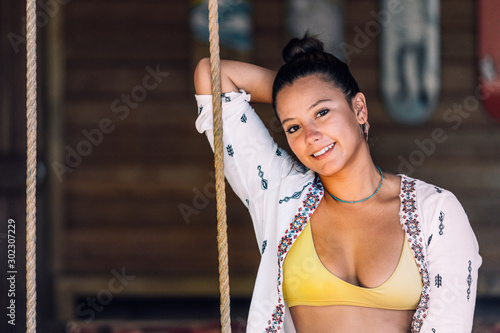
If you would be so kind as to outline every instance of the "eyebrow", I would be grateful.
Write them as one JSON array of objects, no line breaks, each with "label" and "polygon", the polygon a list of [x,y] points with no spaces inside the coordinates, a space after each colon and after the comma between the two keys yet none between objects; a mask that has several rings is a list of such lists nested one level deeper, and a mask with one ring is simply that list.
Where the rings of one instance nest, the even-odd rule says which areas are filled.
[{"label": "eyebrow", "polygon": [[308,110],[310,110],[319,104],[324,102],[331,101],[331,99],[321,99],[323,100],[319,100],[310,106]]},{"label": "eyebrow", "polygon": [[[309,110],[310,110],[315,107],[321,103],[329,101],[331,101],[331,99],[322,99],[320,100],[319,100],[311,105],[308,109]],[[281,122],[282,126],[285,122],[295,119],[293,118],[287,118],[285,119]]]}]

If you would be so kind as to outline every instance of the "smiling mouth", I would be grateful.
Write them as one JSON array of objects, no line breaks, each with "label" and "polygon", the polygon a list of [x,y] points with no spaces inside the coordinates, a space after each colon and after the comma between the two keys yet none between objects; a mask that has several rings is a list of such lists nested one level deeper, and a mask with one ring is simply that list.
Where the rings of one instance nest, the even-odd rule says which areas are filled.
[{"label": "smiling mouth", "polygon": [[328,151],[332,149],[334,147],[335,143],[333,143],[325,147],[319,151],[313,154],[314,157],[318,157],[324,154]]}]

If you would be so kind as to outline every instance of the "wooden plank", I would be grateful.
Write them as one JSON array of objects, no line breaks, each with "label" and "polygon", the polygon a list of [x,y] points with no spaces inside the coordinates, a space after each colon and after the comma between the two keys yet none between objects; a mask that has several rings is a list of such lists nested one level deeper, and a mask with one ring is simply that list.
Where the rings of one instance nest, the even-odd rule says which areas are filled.
[{"label": "wooden plank", "polygon": [[145,59],[153,57],[167,59],[171,57],[170,54],[176,58],[180,58],[181,50],[188,51],[188,44],[184,35],[172,35],[167,38],[158,39],[155,43],[148,42],[147,40],[137,39],[133,43],[129,40],[122,38],[112,39],[92,40],[92,38],[82,39],[80,42],[65,40],[67,57],[71,59],[107,59],[122,58]]},{"label": "wooden plank", "polygon": [[[471,60],[460,60],[448,61],[446,65],[442,69],[442,76],[441,80],[445,90],[452,91],[473,91],[476,86],[476,72]],[[366,62],[353,55],[350,65],[351,72],[356,79],[362,91],[371,92],[378,91],[380,86],[380,68],[374,65],[375,61]]]},{"label": "wooden plank", "polygon": [[195,128],[195,121],[197,117],[197,107],[194,97],[189,100],[173,100],[166,98],[162,100],[146,100],[138,105],[135,109],[129,108],[128,113],[113,108],[113,103],[116,99],[120,99],[120,95],[116,95],[114,100],[104,101],[94,100],[94,99],[81,102],[72,101],[68,101],[65,106],[65,123],[69,126],[94,126],[99,123],[102,119],[107,117],[120,124],[134,125],[138,126],[165,127],[171,126],[175,127],[182,126],[188,126],[191,130]]},{"label": "wooden plank", "polygon": [[475,1],[461,0],[442,0],[441,5],[441,10],[442,14],[441,23],[443,31],[474,31],[476,27],[475,22]]},{"label": "wooden plank", "polygon": [[[85,2],[72,2],[65,7],[66,22],[65,33],[66,31],[67,58],[98,58],[102,59],[113,58],[134,58],[153,57],[167,59],[172,58],[179,59],[186,54],[189,44],[185,37],[189,26],[185,23],[188,19],[189,6],[187,2],[177,1],[156,2],[152,1],[138,2],[133,1],[119,2],[108,1],[102,2],[87,1]],[[70,38],[75,35],[79,38]]]},{"label": "wooden plank", "polygon": [[[121,198],[124,194],[130,198],[140,197],[144,200],[160,200],[191,201],[195,193],[210,193],[207,197],[213,199],[213,179],[209,176],[205,177],[206,170],[200,170],[193,173],[192,178],[200,180],[194,181],[188,177],[184,178],[188,172],[180,172],[169,174],[168,177],[158,178],[134,177],[128,173],[121,178],[113,175],[119,174],[123,171],[119,168],[113,173],[107,173],[95,168],[86,168],[91,170],[87,172],[83,167],[78,174],[71,178],[67,187],[67,191],[68,195],[77,195],[104,199],[111,197]],[[84,176],[88,174],[98,174],[102,177],[108,177],[107,181],[97,182],[95,177],[89,180],[86,185]],[[144,167],[144,173],[154,173],[155,170],[150,170]],[[179,166],[189,170],[188,165],[181,165]],[[198,176],[201,172],[202,177]],[[171,169],[166,166],[165,169]],[[206,191],[202,190],[206,187]]]},{"label": "wooden plank", "polygon": [[260,65],[267,67],[271,69],[278,70],[280,66],[284,64],[281,54],[282,50],[288,41],[288,37],[284,37],[287,35],[282,31],[273,31],[265,32],[263,31],[258,33],[258,38],[255,39],[255,45],[254,49],[255,57],[255,62]]},{"label": "wooden plank", "polygon": [[[429,142],[434,141],[433,156],[441,157],[446,159],[456,157],[467,156],[475,162],[479,162],[478,159],[490,159],[491,163],[500,162],[500,155],[497,150],[500,145],[500,131],[492,124],[484,126],[478,126],[466,124],[456,129],[452,129],[455,123],[443,123],[445,122],[416,127],[409,127],[384,125],[380,125],[373,127],[372,133],[375,142],[372,151],[378,154],[383,154],[387,156],[399,154],[402,151],[409,152],[423,145],[422,141],[428,146],[432,146]],[[442,134],[438,135],[441,131],[437,130],[433,136],[433,132],[437,129],[442,129]],[[398,138],[397,142],[393,142],[395,136]],[[438,143],[434,138],[439,138]]]},{"label": "wooden plank", "polygon": [[129,0],[127,1],[79,1],[68,3],[65,7],[65,14],[69,19],[66,24],[69,28],[83,24],[106,23],[112,24],[116,21],[122,23],[146,22],[167,22],[173,20],[177,20],[183,22],[187,21],[189,5],[186,1],[178,1],[172,0],[168,1],[137,1]]},{"label": "wooden plank", "polygon": [[[136,273],[125,270],[125,273],[133,276],[128,283],[119,293],[122,296],[141,297],[139,296],[154,297],[193,297],[218,297],[219,294],[217,274],[206,274],[194,276],[190,275],[182,276],[158,276],[158,274],[142,275],[133,275]],[[112,268],[104,274],[94,275],[67,275],[59,276],[56,280],[55,286],[57,295],[56,310],[58,318],[65,322],[69,322],[75,318],[75,302],[77,296],[86,295],[93,297],[103,290],[109,290],[110,279],[115,278],[112,272]],[[231,296],[236,297],[250,297],[255,279],[255,274],[243,275],[238,275],[232,274],[230,284]],[[121,266],[114,269],[121,274]]]},{"label": "wooden plank", "polygon": [[[444,29],[457,30],[455,29],[468,30],[472,30],[475,28],[474,23],[474,15],[470,15],[475,12],[474,2],[466,0],[443,0],[441,3],[441,9],[442,15],[441,24]],[[380,22],[372,12],[379,13],[379,1],[373,0],[358,0],[354,1],[347,1],[345,10],[346,32],[358,26],[364,32],[367,22]]]},{"label": "wooden plank", "polygon": [[254,13],[253,18],[254,29],[254,33],[257,38],[260,37],[260,34],[264,34],[267,32],[282,31],[285,24],[286,16],[285,18],[286,11],[285,4],[281,1],[271,1],[255,1],[252,3],[253,7],[252,9]]},{"label": "wooden plank", "polygon": [[412,160],[410,156],[412,151],[400,154],[414,168],[406,167],[400,167],[403,163],[398,159],[393,158],[377,164],[379,164],[389,171],[395,173],[404,173],[409,174],[413,177],[424,180],[429,183],[446,188],[453,191],[467,191],[471,190],[499,191],[500,185],[500,177],[498,174],[498,160],[486,161],[478,165],[474,160],[461,156],[454,158],[438,158],[434,156],[421,158],[418,163],[411,163]]},{"label": "wooden plank", "polygon": [[114,193],[127,190],[132,191],[135,185],[139,190],[156,192],[169,183],[178,184],[179,191],[185,190],[188,194],[196,186],[213,182],[212,169],[200,164],[174,163],[151,165],[146,166],[139,161],[135,163],[129,161],[127,164],[113,163],[97,163],[93,164],[89,167],[80,167],[77,173],[68,180],[67,189],[70,194],[74,189],[79,193],[85,191],[91,195],[92,192],[105,193],[103,189],[107,187],[111,189],[115,188]]},{"label": "wooden plank", "polygon": [[[135,34],[117,36],[113,33],[103,34],[96,37],[99,32],[97,30],[95,34],[86,34],[76,40],[66,41],[66,51],[68,60],[71,61],[75,59],[82,61],[84,60],[90,62],[95,59],[106,60],[110,58],[117,59],[144,59],[153,58],[171,62],[175,61],[179,62],[186,61],[185,55],[189,45],[185,39],[185,34],[171,34],[164,36],[167,32],[153,36],[145,37],[140,33],[136,32]],[[107,61],[104,65],[115,66]]]},{"label": "wooden plank", "polygon": [[[150,163],[156,160],[163,163],[174,164],[174,159],[183,159],[187,162],[194,161],[200,162],[204,159],[211,158],[213,154],[205,137],[197,133],[193,126],[176,128],[170,127],[158,127],[148,134],[147,126],[130,131],[127,130],[127,126],[117,123],[115,131],[109,134],[103,135],[101,140],[95,133],[93,141],[99,144],[92,143],[84,133],[90,130],[95,131],[97,127],[76,127],[74,135],[65,138],[63,155],[59,162],[69,164],[80,164],[85,160],[94,164],[100,161],[109,161],[115,159],[122,161],[127,158],[131,160],[144,158],[143,163]],[[68,158],[75,162],[67,162]],[[155,136],[154,132],[160,134]],[[161,132],[169,132],[165,134]]]},{"label": "wooden plank", "polygon": [[451,90],[458,89],[456,90],[467,89],[473,90],[476,84],[476,74],[475,63],[473,59],[469,59],[467,60],[455,61],[447,60],[446,65],[442,67],[442,79],[441,77],[442,86],[446,87],[446,89]]},{"label": "wooden plank", "polygon": [[[181,192],[171,191],[163,196],[157,195],[150,199],[147,199],[142,196],[130,194],[127,196],[120,192],[117,196],[101,196],[102,200],[91,197],[75,195],[69,196],[67,210],[69,218],[67,224],[68,228],[80,228],[78,229],[106,226],[110,227],[114,226],[129,227],[135,227],[139,224],[143,227],[156,227],[175,224],[181,225],[186,224],[184,219],[179,209],[181,203],[188,205],[191,209],[195,209],[192,203],[193,197],[197,194],[193,193],[185,194]],[[215,217],[215,201],[211,199],[207,201],[207,206],[202,209],[196,209],[197,213],[207,214]],[[196,223],[195,219],[202,220],[198,215],[194,215],[187,220]]]},{"label": "wooden plank", "polygon": [[[76,272],[102,272],[107,270],[111,267],[125,267],[138,272],[160,272],[164,274],[213,273],[217,271],[216,259],[217,255],[215,230],[194,233],[194,225],[184,225],[184,230],[166,226],[162,228],[121,228],[79,229],[67,231],[64,245],[68,271]],[[237,237],[237,233],[231,233],[232,237],[230,244],[231,248],[230,265],[232,270],[240,274],[253,273],[260,258],[260,254],[255,242],[252,238],[243,236]],[[157,263],[163,263],[159,268]]]},{"label": "wooden plank", "polygon": [[367,23],[373,21],[377,21],[374,17],[371,12],[378,13],[379,9],[379,2],[375,0],[357,0],[355,1],[345,1],[345,5],[344,14],[345,20],[346,32],[351,30],[355,27],[359,27],[363,32]]},{"label": "wooden plank", "polygon": [[159,94],[167,92],[172,93],[184,93],[186,89],[192,85],[191,78],[187,76],[185,67],[176,68],[171,66],[166,61],[162,63],[152,64],[148,64],[135,69],[117,68],[107,69],[81,68],[68,70],[67,74],[70,79],[67,83],[66,88],[67,94],[71,96],[78,93],[90,95],[94,93],[100,94],[111,93],[116,94],[118,99],[123,94],[129,95],[133,104],[144,102],[152,92]]},{"label": "wooden plank", "polygon": [[[441,52],[442,54],[442,66],[446,68],[448,64],[448,60],[453,59],[463,59],[464,61],[468,61],[475,60],[476,54],[475,45],[476,41],[474,32],[460,29],[455,30],[442,32],[441,40],[442,42]],[[474,68],[474,65],[470,65],[470,67]]]}]

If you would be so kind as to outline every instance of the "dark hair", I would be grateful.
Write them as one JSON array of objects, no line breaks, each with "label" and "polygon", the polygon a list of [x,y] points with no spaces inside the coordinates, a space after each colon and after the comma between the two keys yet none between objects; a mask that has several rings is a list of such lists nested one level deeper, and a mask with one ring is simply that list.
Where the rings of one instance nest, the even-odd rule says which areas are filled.
[{"label": "dark hair", "polygon": [[331,83],[343,92],[350,107],[352,99],[360,90],[357,83],[346,64],[330,53],[325,52],[323,43],[317,38],[306,33],[302,39],[294,38],[289,42],[283,50],[282,55],[285,63],[279,70],[273,83],[272,100],[273,109],[278,118],[276,107],[276,97],[279,91],[287,85],[291,85],[298,79],[310,75],[318,75],[326,81]]}]

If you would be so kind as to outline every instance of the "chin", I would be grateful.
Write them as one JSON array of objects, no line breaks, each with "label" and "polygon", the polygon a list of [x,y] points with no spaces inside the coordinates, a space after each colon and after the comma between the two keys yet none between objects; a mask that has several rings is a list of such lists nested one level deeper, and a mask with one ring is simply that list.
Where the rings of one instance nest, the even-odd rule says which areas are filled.
[{"label": "chin", "polygon": [[335,174],[341,170],[342,168],[338,163],[332,162],[334,163],[330,163],[321,166],[315,165],[308,166],[309,169],[313,170],[313,171],[321,176],[327,177]]}]

